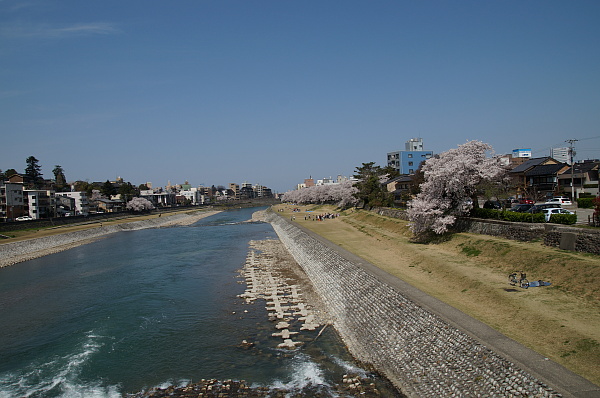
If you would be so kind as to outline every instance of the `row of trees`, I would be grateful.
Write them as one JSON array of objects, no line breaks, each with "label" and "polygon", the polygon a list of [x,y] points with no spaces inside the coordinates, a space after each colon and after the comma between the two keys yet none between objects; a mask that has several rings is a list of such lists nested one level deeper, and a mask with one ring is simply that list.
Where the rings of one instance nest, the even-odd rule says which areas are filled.
[{"label": "row of trees", "polygon": [[[469,215],[473,205],[477,206],[477,196],[485,191],[488,195],[506,192],[509,186],[506,170],[502,165],[499,157],[494,156],[491,146],[480,141],[470,141],[462,145],[429,159],[423,163],[415,176],[416,185],[413,191],[413,197],[408,203],[407,213],[411,224],[411,228],[417,239],[426,239],[430,233],[441,234],[446,232],[459,216]],[[287,192],[282,200],[299,203],[336,204],[340,207],[355,206],[372,207],[393,206],[393,193],[388,192],[384,183],[399,175],[394,169],[389,167],[382,168],[371,162],[356,168],[354,177],[358,182],[327,186],[318,186]]]},{"label": "row of trees", "polygon": [[350,206],[354,206],[358,204],[358,200],[354,195],[359,191],[349,180],[340,184],[325,185],[321,185],[309,187],[298,190],[286,192],[283,197],[284,201],[288,202],[309,204],[334,204],[342,208]]},{"label": "row of trees", "polygon": [[363,163],[361,167],[356,168],[354,177],[356,182],[347,181],[339,184],[323,185],[308,187],[300,190],[285,192],[283,200],[288,202],[303,203],[326,204],[334,204],[342,208],[350,206],[375,207],[393,206],[393,195],[383,186],[384,182],[398,175],[397,171],[390,167],[381,168],[373,162],[368,163]]}]

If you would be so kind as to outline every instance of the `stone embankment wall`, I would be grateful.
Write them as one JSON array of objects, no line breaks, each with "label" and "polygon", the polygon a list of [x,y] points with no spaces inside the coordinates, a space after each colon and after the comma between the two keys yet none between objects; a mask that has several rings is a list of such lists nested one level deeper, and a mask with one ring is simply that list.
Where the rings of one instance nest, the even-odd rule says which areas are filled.
[{"label": "stone embankment wall", "polygon": [[490,235],[515,240],[525,241],[542,240],[546,246],[550,246],[557,247],[561,249],[596,254],[600,254],[600,231],[557,225],[559,224],[538,224],[520,223],[496,220],[488,220],[465,218],[457,220],[454,229],[461,232],[467,232]]},{"label": "stone embankment wall", "polygon": [[359,360],[371,364],[388,378],[408,397],[474,396],[530,396],[541,397],[558,396],[557,393],[532,376],[484,346],[474,339],[413,302],[397,290],[360,266],[352,262],[293,224],[271,212],[268,218],[283,243],[309,277],[316,291],[322,298],[337,330],[352,353]]},{"label": "stone embankment wall", "polygon": [[[564,226],[556,224],[524,223],[488,219],[458,218],[453,228],[456,232],[466,232],[496,236],[512,240],[527,241],[542,240],[545,245],[567,250],[596,254],[600,254],[600,231]],[[373,208],[372,211],[380,215],[404,220],[408,220],[405,210],[386,208]]]}]

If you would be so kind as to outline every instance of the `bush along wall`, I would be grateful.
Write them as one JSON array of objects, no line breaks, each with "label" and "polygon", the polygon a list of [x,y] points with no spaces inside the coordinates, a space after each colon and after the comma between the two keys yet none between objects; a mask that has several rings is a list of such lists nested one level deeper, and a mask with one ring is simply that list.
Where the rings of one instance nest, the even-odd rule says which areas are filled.
[{"label": "bush along wall", "polygon": [[533,214],[529,213],[523,213],[507,211],[497,210],[492,209],[474,208],[471,213],[472,217],[487,219],[492,219],[515,222],[536,223],[541,223],[545,222],[544,214],[540,213]]},{"label": "bush along wall", "polygon": [[552,214],[550,217],[550,222],[553,223],[567,225],[571,225],[576,223],[577,219],[577,215],[575,214]]}]

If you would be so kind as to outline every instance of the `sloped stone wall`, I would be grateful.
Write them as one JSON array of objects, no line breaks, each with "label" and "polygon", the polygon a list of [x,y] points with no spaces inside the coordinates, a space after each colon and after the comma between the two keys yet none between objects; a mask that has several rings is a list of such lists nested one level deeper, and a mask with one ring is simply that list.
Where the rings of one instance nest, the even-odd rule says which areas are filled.
[{"label": "sloped stone wall", "polygon": [[412,397],[468,396],[532,396],[541,397],[559,395],[535,378],[481,344],[473,338],[417,305],[400,292],[360,266],[352,262],[288,221],[271,212],[268,218],[280,239],[309,277],[316,291],[320,295],[332,318],[335,327],[354,356],[359,360],[371,364],[386,376],[406,395]]}]

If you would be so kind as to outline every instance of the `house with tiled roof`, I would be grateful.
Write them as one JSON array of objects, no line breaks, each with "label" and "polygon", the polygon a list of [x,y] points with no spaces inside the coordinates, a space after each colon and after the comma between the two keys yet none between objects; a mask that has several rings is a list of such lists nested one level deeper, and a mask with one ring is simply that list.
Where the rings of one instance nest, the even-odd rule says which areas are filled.
[{"label": "house with tiled roof", "polygon": [[600,184],[599,178],[600,160],[595,160],[587,160],[577,163],[563,171],[558,177],[559,184],[562,190],[569,193],[573,192],[575,198],[579,198],[582,193],[590,194],[594,196],[599,196]]},{"label": "house with tiled roof", "polygon": [[543,157],[539,158],[532,158],[509,171],[512,181],[518,196],[523,197],[531,197],[537,200],[541,200],[547,195],[553,195],[558,186],[558,174],[566,168],[569,168],[566,164],[559,162],[551,157]]}]

